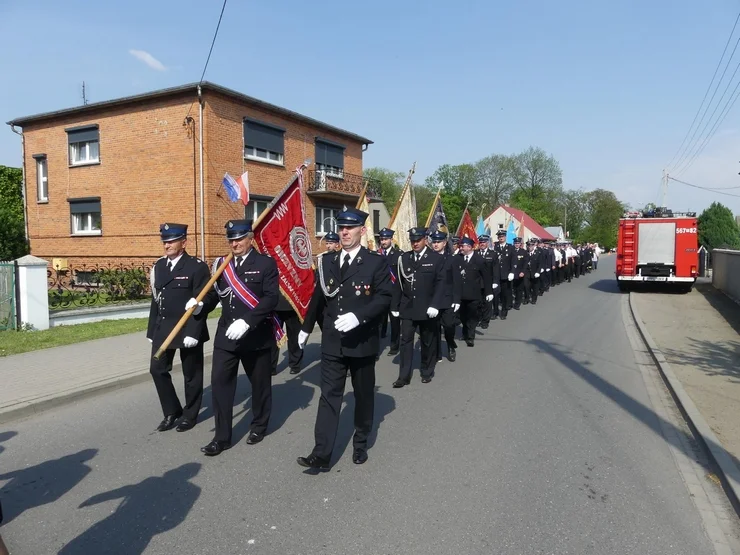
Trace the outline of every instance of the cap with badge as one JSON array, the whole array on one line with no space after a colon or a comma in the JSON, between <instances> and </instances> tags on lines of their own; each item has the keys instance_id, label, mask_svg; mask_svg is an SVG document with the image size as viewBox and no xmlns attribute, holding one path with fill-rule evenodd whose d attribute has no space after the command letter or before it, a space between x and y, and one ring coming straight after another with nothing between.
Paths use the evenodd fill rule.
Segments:
<instances>
[{"instance_id":1,"label":"cap with badge","mask_svg":"<svg viewBox=\"0 0 740 555\"><path fill-rule=\"evenodd\" d=\"M472 247L475 243L473 239L469 237L466 236L466 237L461 238L459 243L462 245L468 245Z\"/></svg>"},{"instance_id":2,"label":"cap with badge","mask_svg":"<svg viewBox=\"0 0 740 555\"><path fill-rule=\"evenodd\" d=\"M364 226L369 213L367 213L355 208L349 208L337 214L336 223L338 227L355 227Z\"/></svg>"},{"instance_id":3,"label":"cap with badge","mask_svg":"<svg viewBox=\"0 0 740 555\"><path fill-rule=\"evenodd\" d=\"M379 236L381 239L386 238L392 238L394 235L395 231L388 228L384 228L379 231Z\"/></svg>"},{"instance_id":4,"label":"cap with badge","mask_svg":"<svg viewBox=\"0 0 740 555\"><path fill-rule=\"evenodd\" d=\"M516 244L521 244L523 240L521 237L516 237L513 239L513 243Z\"/></svg>"},{"instance_id":5,"label":"cap with badge","mask_svg":"<svg viewBox=\"0 0 740 555\"><path fill-rule=\"evenodd\" d=\"M331 242L339 243L339 236L337 233L333 232L328 232L325 236L324 238L326 243Z\"/></svg>"},{"instance_id":6,"label":"cap with badge","mask_svg":"<svg viewBox=\"0 0 740 555\"><path fill-rule=\"evenodd\" d=\"M505 230L501 229L499 229L496 234L497 237L506 236L507 234L507 232Z\"/></svg>"},{"instance_id":7,"label":"cap with badge","mask_svg":"<svg viewBox=\"0 0 740 555\"><path fill-rule=\"evenodd\" d=\"M451 240L454 245L457 245L460 241L460 237L456 236L453 236Z\"/></svg>"},{"instance_id":8,"label":"cap with badge","mask_svg":"<svg viewBox=\"0 0 740 555\"><path fill-rule=\"evenodd\" d=\"M252 221L250 220L238 219L240 220L229 220L225 225L227 240L237 240L243 238L252 231Z\"/></svg>"},{"instance_id":9,"label":"cap with badge","mask_svg":"<svg viewBox=\"0 0 740 555\"><path fill-rule=\"evenodd\" d=\"M423 227L417 227L408 229L409 239L413 241L417 241L424 238L427 233L427 228Z\"/></svg>"},{"instance_id":10,"label":"cap with badge","mask_svg":"<svg viewBox=\"0 0 740 555\"><path fill-rule=\"evenodd\" d=\"M490 235L486 234L482 234L478 236L479 242L488 242L490 238Z\"/></svg>"},{"instance_id":11,"label":"cap with badge","mask_svg":"<svg viewBox=\"0 0 740 555\"><path fill-rule=\"evenodd\" d=\"M432 232L429 236L432 241L444 241L447 239L447 235L448 234L443 231L439 230L438 231Z\"/></svg>"},{"instance_id":12,"label":"cap with badge","mask_svg":"<svg viewBox=\"0 0 740 555\"><path fill-rule=\"evenodd\" d=\"M160 236L162 242L169 242L186 238L188 226L186 224L172 223L164 223L160 225Z\"/></svg>"}]
</instances>

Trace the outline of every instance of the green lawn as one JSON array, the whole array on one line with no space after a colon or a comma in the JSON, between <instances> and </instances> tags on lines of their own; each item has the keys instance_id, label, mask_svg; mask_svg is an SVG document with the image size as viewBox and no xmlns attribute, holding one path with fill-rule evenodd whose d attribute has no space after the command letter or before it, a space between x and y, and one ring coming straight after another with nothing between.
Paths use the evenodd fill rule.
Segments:
<instances>
[{"instance_id":1,"label":"green lawn","mask_svg":"<svg viewBox=\"0 0 740 555\"><path fill-rule=\"evenodd\" d=\"M0 357L12 355L42 349L77 343L90 340L143 331L147 328L148 318L108 320L98 322L56 327L41 331L0 331ZM218 308L209 315L209 319L219 317L222 309Z\"/></svg>"}]
</instances>

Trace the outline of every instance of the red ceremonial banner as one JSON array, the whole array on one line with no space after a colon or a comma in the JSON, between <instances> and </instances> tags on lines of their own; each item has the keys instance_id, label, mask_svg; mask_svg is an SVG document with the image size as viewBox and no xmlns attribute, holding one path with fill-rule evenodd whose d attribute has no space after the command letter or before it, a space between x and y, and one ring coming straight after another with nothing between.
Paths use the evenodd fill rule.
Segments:
<instances>
[{"instance_id":1,"label":"red ceremonial banner","mask_svg":"<svg viewBox=\"0 0 740 555\"><path fill-rule=\"evenodd\" d=\"M478 239L475 229L475 225L466 207L464 212L457 231L456 236L460 237L461 239L466 236L473 239L477 245Z\"/></svg>"},{"instance_id":2,"label":"red ceremonial banner","mask_svg":"<svg viewBox=\"0 0 740 555\"><path fill-rule=\"evenodd\" d=\"M314 276L311 241L306 224L305 209L302 193L302 167L297 172L295 178L269 206L261 216L253 229L256 245L259 251L270 256L276 261L280 277L280 289L296 311L302 322L305 317L314 287Z\"/></svg>"}]
</instances>

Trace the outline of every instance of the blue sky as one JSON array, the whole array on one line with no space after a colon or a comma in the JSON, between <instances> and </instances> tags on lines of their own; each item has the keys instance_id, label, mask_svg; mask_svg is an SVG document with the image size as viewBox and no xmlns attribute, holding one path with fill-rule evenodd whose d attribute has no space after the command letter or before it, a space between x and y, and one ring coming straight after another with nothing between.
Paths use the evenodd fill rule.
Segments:
<instances>
[{"instance_id":1,"label":"blue sky","mask_svg":"<svg viewBox=\"0 0 740 555\"><path fill-rule=\"evenodd\" d=\"M535 144L559 159L567 188L608 188L633 205L659 201L661 172L679 146L699 106L740 9L730 0L699 2L692 0L553 1L503 2L488 0L410 2L382 0L360 3L332 0L318 2L229 0L205 79L345 128L376 141L365 154L365 166L384 166L405 173L415 159L421 180L442 164L472 162L491 153L515 153ZM89 101L100 101L199 80L222 4L221 0L129 0L122 2L0 0L0 73L5 78L0 93L0 120L79 105L81 82L86 81ZM738 102L694 164L677 178L706 187L740 187L740 106ZM670 183L667 204L675 210L701 210L717 199L740 215L740 188L728 191L737 198ZM20 140L4 124L0 136L0 164L20 166ZM725 80L740 62L739 47ZM740 38L740 24L730 47Z\"/></svg>"}]
</instances>

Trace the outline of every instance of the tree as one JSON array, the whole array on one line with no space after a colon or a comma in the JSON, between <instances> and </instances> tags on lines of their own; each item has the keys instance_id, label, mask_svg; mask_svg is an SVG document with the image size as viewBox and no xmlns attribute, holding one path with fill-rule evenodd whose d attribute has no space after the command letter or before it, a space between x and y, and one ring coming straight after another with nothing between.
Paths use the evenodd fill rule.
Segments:
<instances>
[{"instance_id":1,"label":"tree","mask_svg":"<svg viewBox=\"0 0 740 555\"><path fill-rule=\"evenodd\" d=\"M477 176L477 189L472 199L473 205L479 208L486 207L489 212L495 210L499 205L508 202L510 194L521 180L520 167L516 158L512 156L494 154L478 161L475 165Z\"/></svg>"},{"instance_id":2,"label":"tree","mask_svg":"<svg viewBox=\"0 0 740 555\"><path fill-rule=\"evenodd\" d=\"M585 225L580 240L599 243L601 247L610 249L616 247L619 218L624 214L625 206L616 196L613 192L602 189L597 189L583 194L583 198L585 213Z\"/></svg>"},{"instance_id":3,"label":"tree","mask_svg":"<svg viewBox=\"0 0 740 555\"><path fill-rule=\"evenodd\" d=\"M442 165L430 176L425 181L425 187L436 192L441 183L443 188L440 196L451 233L456 229L466 205L470 202L476 193L477 175L476 166L469 164L455 165ZM424 219L419 220L420 224L424 224L429 213L429 209L422 213ZM421 206L417 196L417 207Z\"/></svg>"},{"instance_id":4,"label":"tree","mask_svg":"<svg viewBox=\"0 0 740 555\"><path fill-rule=\"evenodd\" d=\"M548 155L542 148L530 146L527 150L516 156L516 160L518 167L516 174L517 184L524 194L532 199L536 199L545 194L546 190L562 189L562 171L557 160L552 155Z\"/></svg>"},{"instance_id":5,"label":"tree","mask_svg":"<svg viewBox=\"0 0 740 555\"><path fill-rule=\"evenodd\" d=\"M725 248L736 249L740 248L740 231L736 222L730 209L717 202L713 202L710 206L702 212L698 219L698 229L699 243L709 250L717 248Z\"/></svg>"},{"instance_id":6,"label":"tree","mask_svg":"<svg viewBox=\"0 0 740 555\"><path fill-rule=\"evenodd\" d=\"M379 167L366 168L363 173L365 178L371 181L371 185L375 187L377 193L383 201L387 210L392 213L401 193L406 178L406 174Z\"/></svg>"},{"instance_id":7,"label":"tree","mask_svg":"<svg viewBox=\"0 0 740 555\"><path fill-rule=\"evenodd\" d=\"M28 247L25 237L25 226L22 191L23 182L21 169L0 166L0 260L11 260L22 256L28 253Z\"/></svg>"}]
</instances>

